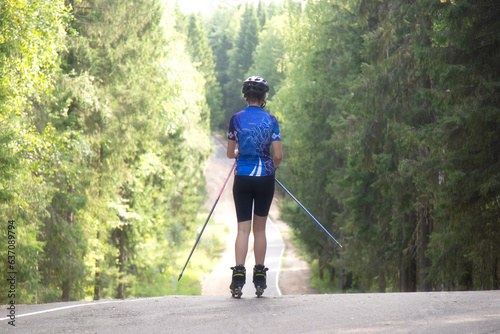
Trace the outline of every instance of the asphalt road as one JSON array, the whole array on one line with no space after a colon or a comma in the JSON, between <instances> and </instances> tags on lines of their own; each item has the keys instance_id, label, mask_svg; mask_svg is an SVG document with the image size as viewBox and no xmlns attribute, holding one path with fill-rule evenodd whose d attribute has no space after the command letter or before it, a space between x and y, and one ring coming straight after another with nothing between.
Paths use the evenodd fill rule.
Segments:
<instances>
[{"instance_id":1,"label":"asphalt road","mask_svg":"<svg viewBox=\"0 0 500 334\"><path fill-rule=\"evenodd\" d=\"M20 305L16 307L15 327L8 324L6 305L1 307L0 332L5 333L117 333L121 334L136 333L265 333L464 333L500 333L500 291L474 292L398 293L283 296L257 298L249 296L236 299L229 296L177 296L79 303L60 303L40 305Z\"/></svg>"}]
</instances>

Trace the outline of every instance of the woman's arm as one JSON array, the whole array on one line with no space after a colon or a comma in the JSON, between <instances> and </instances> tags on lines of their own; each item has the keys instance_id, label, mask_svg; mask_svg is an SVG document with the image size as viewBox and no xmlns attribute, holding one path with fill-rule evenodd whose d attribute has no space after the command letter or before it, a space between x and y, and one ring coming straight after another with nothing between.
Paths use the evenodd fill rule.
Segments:
<instances>
[{"instance_id":1,"label":"woman's arm","mask_svg":"<svg viewBox=\"0 0 500 334\"><path fill-rule=\"evenodd\" d=\"M281 141L273 141L272 144L274 158L273 159L275 169L277 169L279 166L283 158L282 148Z\"/></svg>"},{"instance_id":2,"label":"woman's arm","mask_svg":"<svg viewBox=\"0 0 500 334\"><path fill-rule=\"evenodd\" d=\"M228 140L227 147L227 157L230 159L236 158L237 156L236 141L234 140Z\"/></svg>"}]
</instances>

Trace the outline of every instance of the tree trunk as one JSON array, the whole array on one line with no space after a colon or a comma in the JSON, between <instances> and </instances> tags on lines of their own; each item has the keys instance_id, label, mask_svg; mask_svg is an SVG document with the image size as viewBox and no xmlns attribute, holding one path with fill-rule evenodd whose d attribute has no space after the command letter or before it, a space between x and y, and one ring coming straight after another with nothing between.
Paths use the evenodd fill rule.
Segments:
<instances>
[{"instance_id":1,"label":"tree trunk","mask_svg":"<svg viewBox=\"0 0 500 334\"><path fill-rule=\"evenodd\" d=\"M117 288L117 298L119 299L123 299L124 297L124 285L123 278L124 280L125 248L125 234L124 227L120 228L119 249L119 284Z\"/></svg>"},{"instance_id":2,"label":"tree trunk","mask_svg":"<svg viewBox=\"0 0 500 334\"><path fill-rule=\"evenodd\" d=\"M62 301L70 301L70 297L71 283L69 279L66 279L62 284L62 297L61 295Z\"/></svg>"},{"instance_id":3,"label":"tree trunk","mask_svg":"<svg viewBox=\"0 0 500 334\"><path fill-rule=\"evenodd\" d=\"M67 270L69 271L66 274L66 279L62 284L62 295L61 297L63 301L70 301L71 285L71 268L70 266ZM73 221L73 213L71 212L67 212L66 215L66 221L69 225L69 229L71 230ZM68 253L68 258L71 264L71 259L72 255L71 250L69 254Z\"/></svg>"},{"instance_id":4,"label":"tree trunk","mask_svg":"<svg viewBox=\"0 0 500 334\"><path fill-rule=\"evenodd\" d=\"M328 268L330 276L330 283L333 287L334 284L336 271L335 267L329 265Z\"/></svg>"},{"instance_id":5,"label":"tree trunk","mask_svg":"<svg viewBox=\"0 0 500 334\"><path fill-rule=\"evenodd\" d=\"M418 248L419 270L419 285L420 291L432 291L432 284L427 279L427 269L430 268L431 264L430 260L427 258L426 253L428 249L428 245L430 241L430 235L432 231L432 219L429 212L428 208L429 204L427 200L422 202L425 203L423 208L419 210L418 215L419 222L418 229Z\"/></svg>"},{"instance_id":6,"label":"tree trunk","mask_svg":"<svg viewBox=\"0 0 500 334\"><path fill-rule=\"evenodd\" d=\"M491 287L495 290L498 290L499 288L499 268L498 263L499 265L499 258L497 257L495 261L495 265L493 267L493 287Z\"/></svg>"},{"instance_id":7,"label":"tree trunk","mask_svg":"<svg viewBox=\"0 0 500 334\"><path fill-rule=\"evenodd\" d=\"M400 271L400 292L416 292L416 262L413 256L407 256L407 261L403 261Z\"/></svg>"},{"instance_id":8,"label":"tree trunk","mask_svg":"<svg viewBox=\"0 0 500 334\"><path fill-rule=\"evenodd\" d=\"M339 265L338 284L338 288L339 292L342 292L344 287L344 281L343 268L344 262L343 251L344 250L340 249L339 254L340 262L339 260ZM341 241L343 238L343 231L341 230L339 236Z\"/></svg>"},{"instance_id":9,"label":"tree trunk","mask_svg":"<svg viewBox=\"0 0 500 334\"><path fill-rule=\"evenodd\" d=\"M103 172L104 154L104 142L101 141L99 148L98 175L99 175L98 188L98 195L99 199L102 199L103 193L103 182L102 182L104 171ZM99 260L96 260L96 268L94 284L94 300L100 300L101 296L101 288L100 267ZM99 243L100 236L99 229L96 234L96 238ZM99 122L99 129L103 129L103 124Z\"/></svg>"},{"instance_id":10,"label":"tree trunk","mask_svg":"<svg viewBox=\"0 0 500 334\"><path fill-rule=\"evenodd\" d=\"M319 277L320 280L323 280L324 276L324 271L325 265L323 259L320 257L318 261Z\"/></svg>"},{"instance_id":11,"label":"tree trunk","mask_svg":"<svg viewBox=\"0 0 500 334\"><path fill-rule=\"evenodd\" d=\"M99 260L96 259L96 268L94 286L94 300L100 300L101 296L100 275ZM99 235L100 237L99 230L96 237L98 241L99 239Z\"/></svg>"},{"instance_id":12,"label":"tree trunk","mask_svg":"<svg viewBox=\"0 0 500 334\"><path fill-rule=\"evenodd\" d=\"M101 296L100 279L99 264L99 260L96 260L96 270L95 275L94 294L94 300L100 300Z\"/></svg>"},{"instance_id":13,"label":"tree trunk","mask_svg":"<svg viewBox=\"0 0 500 334\"><path fill-rule=\"evenodd\" d=\"M344 287L344 282L343 267L343 263L341 260L340 264L338 278L338 288L339 292L342 292Z\"/></svg>"},{"instance_id":14,"label":"tree trunk","mask_svg":"<svg viewBox=\"0 0 500 334\"><path fill-rule=\"evenodd\" d=\"M381 270L379 271L378 282L378 292L382 293L386 292L386 281L385 274L383 270Z\"/></svg>"},{"instance_id":15,"label":"tree trunk","mask_svg":"<svg viewBox=\"0 0 500 334\"><path fill-rule=\"evenodd\" d=\"M352 288L352 281L353 283L352 275L353 277L352 272L348 272L346 275L346 278L344 288L346 290L348 290Z\"/></svg>"}]
</instances>

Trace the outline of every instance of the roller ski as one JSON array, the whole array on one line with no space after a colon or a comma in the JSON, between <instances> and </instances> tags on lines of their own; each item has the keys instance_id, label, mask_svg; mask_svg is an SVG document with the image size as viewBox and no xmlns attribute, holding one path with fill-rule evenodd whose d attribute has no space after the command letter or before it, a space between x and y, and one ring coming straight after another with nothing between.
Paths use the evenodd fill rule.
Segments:
<instances>
[{"instance_id":1,"label":"roller ski","mask_svg":"<svg viewBox=\"0 0 500 334\"><path fill-rule=\"evenodd\" d=\"M267 268L263 265L256 265L253 270L253 281L256 291L257 298L260 298L267 287L266 282L266 273L269 269Z\"/></svg>"},{"instance_id":2,"label":"roller ski","mask_svg":"<svg viewBox=\"0 0 500 334\"><path fill-rule=\"evenodd\" d=\"M237 298L241 298L242 294L242 290L244 285L246 282L246 271L245 267L240 265L241 266L230 267L233 271L232 277L232 281L230 287L232 297Z\"/></svg>"}]
</instances>

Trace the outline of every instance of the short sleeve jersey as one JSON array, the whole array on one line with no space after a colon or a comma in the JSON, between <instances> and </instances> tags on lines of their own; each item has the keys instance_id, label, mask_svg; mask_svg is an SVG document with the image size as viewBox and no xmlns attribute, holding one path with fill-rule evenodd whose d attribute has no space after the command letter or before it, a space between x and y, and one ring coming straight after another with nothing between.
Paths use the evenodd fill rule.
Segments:
<instances>
[{"instance_id":1,"label":"short sleeve jersey","mask_svg":"<svg viewBox=\"0 0 500 334\"><path fill-rule=\"evenodd\" d=\"M252 106L241 111L232 116L229 125L228 139L236 141L239 153L235 170L235 175L258 176L269 176L275 174L275 170L273 160L270 153L270 148L272 141L277 141L281 140L280 136L279 125L277 119L261 108Z\"/></svg>"}]
</instances>

